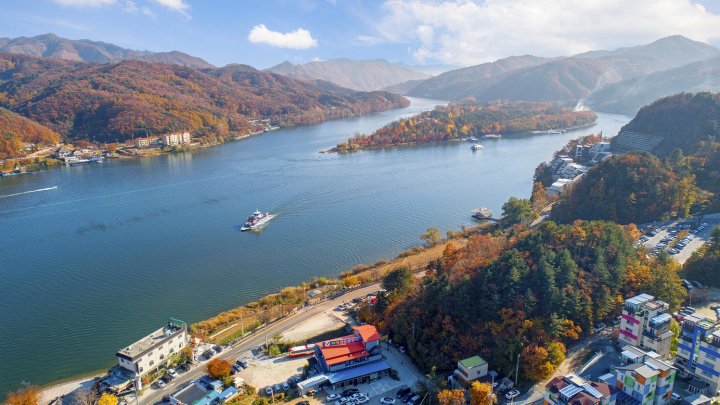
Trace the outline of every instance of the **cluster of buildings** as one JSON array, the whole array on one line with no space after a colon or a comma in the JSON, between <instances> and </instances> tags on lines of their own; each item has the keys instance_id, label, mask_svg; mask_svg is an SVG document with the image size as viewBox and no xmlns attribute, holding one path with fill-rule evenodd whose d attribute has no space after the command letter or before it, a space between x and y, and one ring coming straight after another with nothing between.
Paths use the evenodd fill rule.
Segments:
<instances>
[{"instance_id":1,"label":"cluster of buildings","mask_svg":"<svg viewBox=\"0 0 720 405\"><path fill-rule=\"evenodd\" d=\"M330 386L335 389L350 385L356 385L380 378L386 374L391 368L383 359L380 346L380 336L375 326L369 325L353 326L353 334L346 336L321 342L315 344L313 357L309 361L313 376L297 384L301 395L305 394L312 390L316 390L321 386Z\"/></svg>"},{"instance_id":2,"label":"cluster of buildings","mask_svg":"<svg viewBox=\"0 0 720 405\"><path fill-rule=\"evenodd\" d=\"M135 146L139 148L162 147L187 145L191 143L192 137L190 133L186 131L182 132L170 133L158 136L139 138L135 139Z\"/></svg>"},{"instance_id":3,"label":"cluster of buildings","mask_svg":"<svg viewBox=\"0 0 720 405\"><path fill-rule=\"evenodd\" d=\"M598 142L591 145L581 144L576 145L574 157L566 155L558 155L550 164L550 168L552 172L553 184L546 190L549 196L561 194L567 186L578 180L587 172L589 167L598 162L612 155L609 142Z\"/></svg>"}]
</instances>

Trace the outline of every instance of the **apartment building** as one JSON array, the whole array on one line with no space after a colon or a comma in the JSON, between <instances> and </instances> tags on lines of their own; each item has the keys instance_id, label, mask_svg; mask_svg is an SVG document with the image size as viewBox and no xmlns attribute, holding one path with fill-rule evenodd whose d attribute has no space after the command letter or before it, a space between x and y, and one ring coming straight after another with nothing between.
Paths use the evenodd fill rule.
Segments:
<instances>
[{"instance_id":1,"label":"apartment building","mask_svg":"<svg viewBox=\"0 0 720 405\"><path fill-rule=\"evenodd\" d=\"M678 349L675 364L682 373L691 375L695 377L690 383L688 390L693 393L699 393L715 395L720 387L720 325L707 319L690 315L683 318L681 332L679 338Z\"/></svg>"},{"instance_id":2,"label":"apartment building","mask_svg":"<svg viewBox=\"0 0 720 405\"><path fill-rule=\"evenodd\" d=\"M170 319L166 325L117 352L118 362L119 366L133 373L136 378L136 384L139 384L139 378L157 369L166 363L172 354L178 353L189 344L189 340L186 323L182 321L174 319Z\"/></svg>"},{"instance_id":3,"label":"apartment building","mask_svg":"<svg viewBox=\"0 0 720 405\"><path fill-rule=\"evenodd\" d=\"M189 132L185 131L186 132L180 132L167 134L160 136L162 146L176 146L188 144L191 142L191 136Z\"/></svg>"},{"instance_id":4,"label":"apartment building","mask_svg":"<svg viewBox=\"0 0 720 405\"><path fill-rule=\"evenodd\" d=\"M618 339L620 344L631 345L656 352L663 358L668 358L670 351L670 345L673 334L670 328L671 316L667 313L670 305L647 294L641 294L626 300L623 306L620 325L618 330L619 334Z\"/></svg>"}]
</instances>

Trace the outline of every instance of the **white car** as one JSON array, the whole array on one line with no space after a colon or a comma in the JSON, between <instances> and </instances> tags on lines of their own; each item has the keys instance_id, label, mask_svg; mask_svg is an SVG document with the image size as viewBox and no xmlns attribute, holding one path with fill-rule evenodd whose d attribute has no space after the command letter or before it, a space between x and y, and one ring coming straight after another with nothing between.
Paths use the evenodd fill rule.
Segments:
<instances>
[{"instance_id":1,"label":"white car","mask_svg":"<svg viewBox=\"0 0 720 405\"><path fill-rule=\"evenodd\" d=\"M515 389L512 389L512 390L506 393L505 396L507 400L511 400L520 395L520 394L519 390Z\"/></svg>"},{"instance_id":2,"label":"white car","mask_svg":"<svg viewBox=\"0 0 720 405\"><path fill-rule=\"evenodd\" d=\"M394 400L396 399L388 397L384 397L380 399L381 404L388 405L394 405L396 401Z\"/></svg>"},{"instance_id":3,"label":"white car","mask_svg":"<svg viewBox=\"0 0 720 405\"><path fill-rule=\"evenodd\" d=\"M603 323L598 323L593 329L593 330L595 333L599 333L600 332L606 328L606 325Z\"/></svg>"},{"instance_id":4,"label":"white car","mask_svg":"<svg viewBox=\"0 0 720 405\"><path fill-rule=\"evenodd\" d=\"M178 377L178 374L175 369L171 368L170 367L167 371L167 374L174 378Z\"/></svg>"},{"instance_id":5,"label":"white car","mask_svg":"<svg viewBox=\"0 0 720 405\"><path fill-rule=\"evenodd\" d=\"M155 381L155 385L156 384L158 388L163 388L167 385L166 384L162 379L159 379Z\"/></svg>"},{"instance_id":6,"label":"white car","mask_svg":"<svg viewBox=\"0 0 720 405\"><path fill-rule=\"evenodd\" d=\"M337 400L341 397L339 396L341 395L333 393L328 395L327 394L326 401L328 401L328 402Z\"/></svg>"},{"instance_id":7,"label":"white car","mask_svg":"<svg viewBox=\"0 0 720 405\"><path fill-rule=\"evenodd\" d=\"M358 404L363 404L368 402L369 400L370 399L366 396L362 395L357 397L353 400Z\"/></svg>"},{"instance_id":8,"label":"white car","mask_svg":"<svg viewBox=\"0 0 720 405\"><path fill-rule=\"evenodd\" d=\"M342 397L341 398L335 401L335 405L345 405L349 400L348 398Z\"/></svg>"}]
</instances>

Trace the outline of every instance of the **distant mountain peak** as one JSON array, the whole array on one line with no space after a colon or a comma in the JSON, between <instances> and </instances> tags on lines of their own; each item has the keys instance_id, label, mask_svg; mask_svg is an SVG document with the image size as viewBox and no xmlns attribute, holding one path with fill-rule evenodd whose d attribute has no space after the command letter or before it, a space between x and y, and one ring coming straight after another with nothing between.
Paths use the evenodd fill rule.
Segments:
<instances>
[{"instance_id":1,"label":"distant mountain peak","mask_svg":"<svg viewBox=\"0 0 720 405\"><path fill-rule=\"evenodd\" d=\"M293 64L287 61L267 69L267 71L306 81L325 81L354 90L371 91L377 90L410 80L426 79L430 76L406 66L381 59L356 60L348 58L336 58L327 60L309 62L304 64Z\"/></svg>"},{"instance_id":2,"label":"distant mountain peak","mask_svg":"<svg viewBox=\"0 0 720 405\"><path fill-rule=\"evenodd\" d=\"M200 58L189 55L179 51L159 52L143 51L127 49L113 44L85 39L73 40L64 38L51 33L31 37L0 38L0 52L19 54L36 57L49 57L82 62L97 62L102 63L130 59L134 59L173 64L197 68L206 68L214 66Z\"/></svg>"}]
</instances>

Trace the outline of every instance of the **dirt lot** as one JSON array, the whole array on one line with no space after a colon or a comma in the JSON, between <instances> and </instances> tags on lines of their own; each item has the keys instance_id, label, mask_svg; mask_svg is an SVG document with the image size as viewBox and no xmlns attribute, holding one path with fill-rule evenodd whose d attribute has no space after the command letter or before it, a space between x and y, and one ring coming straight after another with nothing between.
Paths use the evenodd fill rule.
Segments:
<instances>
[{"instance_id":1,"label":"dirt lot","mask_svg":"<svg viewBox=\"0 0 720 405\"><path fill-rule=\"evenodd\" d=\"M346 323L340 316L333 313L333 311L327 311L314 318L312 322L306 322L290 329L283 333L282 336L284 341L303 341L317 335L340 328Z\"/></svg>"},{"instance_id":2,"label":"dirt lot","mask_svg":"<svg viewBox=\"0 0 720 405\"><path fill-rule=\"evenodd\" d=\"M246 357L249 361L249 367L237 374L244 379L248 383L256 387L260 391L266 386L276 384L280 384L295 375L302 373L303 368L307 363L307 358L298 358L294 359L287 357L282 357L272 358L264 355L257 357L253 356L252 353L247 353Z\"/></svg>"}]
</instances>

